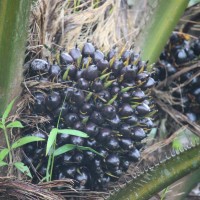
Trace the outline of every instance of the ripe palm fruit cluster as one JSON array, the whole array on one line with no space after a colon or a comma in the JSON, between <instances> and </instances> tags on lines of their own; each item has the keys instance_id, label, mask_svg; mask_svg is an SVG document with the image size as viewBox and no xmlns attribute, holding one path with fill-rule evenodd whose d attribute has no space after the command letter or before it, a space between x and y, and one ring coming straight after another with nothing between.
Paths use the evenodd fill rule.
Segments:
<instances>
[{"instance_id":1,"label":"ripe palm fruit cluster","mask_svg":"<svg viewBox=\"0 0 200 200\"><path fill-rule=\"evenodd\" d=\"M187 35L174 33L170 38L170 39L164 50L160 56L160 64L157 68L158 72L155 78L156 80L161 81L170 76L181 70L185 67L192 65L192 61L194 64L196 60L199 60L200 52L200 39L195 39L191 40ZM174 108L183 113L187 116L189 120L193 121L197 121L200 116L199 103L200 105L200 78L198 74L199 72L198 66L184 73L174 81L170 86L170 91L173 91L172 96L179 99L182 102L178 105L174 105Z\"/></svg>"},{"instance_id":2,"label":"ripe palm fruit cluster","mask_svg":"<svg viewBox=\"0 0 200 200\"><path fill-rule=\"evenodd\" d=\"M101 156L91 151L82 151L77 149L58 156L55 160L53 175L53 179L71 178L76 180L77 187L83 189L101 190L106 188L107 184L111 181L115 181L119 178L121 174L127 170L131 162L137 162L140 157L140 150L143 145L141 141L146 137L150 130L154 125L152 119L156 110L150 95L150 88L156 83L151 77L151 73L146 71L147 62L141 61L140 55L133 52L133 50L127 50L119 55L115 49L110 50L106 55L98 49L95 48L92 43L86 42L81 51L76 45L69 53L65 52L61 52L58 61L51 64L45 60L39 59L33 60L26 73L28 80L35 80L41 83L60 83L61 88L49 88L37 90L33 87L29 88L34 98L34 103L31 104L30 112L36 115L40 115L50 119L50 123L44 125L38 129L30 128L23 134L29 134L41 137L46 139L52 128L56 127L59 115L61 113L59 128L69 128L83 131L89 135L87 139L66 134L59 134L57 140L57 147L66 144L73 144L81 146L90 147L103 156ZM45 142L36 144L32 143L25 146L24 151L27 156L40 175L45 176L47 163L47 159L45 156Z\"/></svg>"}]
</instances>

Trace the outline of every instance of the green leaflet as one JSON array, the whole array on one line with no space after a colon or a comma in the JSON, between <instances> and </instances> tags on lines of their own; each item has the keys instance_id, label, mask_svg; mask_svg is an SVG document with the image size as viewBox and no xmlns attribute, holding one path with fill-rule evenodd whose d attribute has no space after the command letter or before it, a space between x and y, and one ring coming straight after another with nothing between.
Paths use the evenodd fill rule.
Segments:
<instances>
[{"instance_id":1,"label":"green leaflet","mask_svg":"<svg viewBox=\"0 0 200 200\"><path fill-rule=\"evenodd\" d=\"M29 143L39 141L43 141L45 140L39 137L31 136L27 136L22 138L21 138L13 143L11 147L13 149L17 148Z\"/></svg>"},{"instance_id":2,"label":"green leaflet","mask_svg":"<svg viewBox=\"0 0 200 200\"><path fill-rule=\"evenodd\" d=\"M32 176L28 167L23 164L25 163L20 162L16 162L15 161L14 166L23 173L30 177L31 179L32 177Z\"/></svg>"}]
</instances>

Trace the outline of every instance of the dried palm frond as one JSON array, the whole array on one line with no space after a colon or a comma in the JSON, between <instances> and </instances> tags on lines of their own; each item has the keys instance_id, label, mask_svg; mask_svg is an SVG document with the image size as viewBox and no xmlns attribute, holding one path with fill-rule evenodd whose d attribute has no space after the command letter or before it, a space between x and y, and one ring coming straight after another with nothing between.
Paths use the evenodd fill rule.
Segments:
<instances>
[{"instance_id":1,"label":"dried palm frond","mask_svg":"<svg viewBox=\"0 0 200 200\"><path fill-rule=\"evenodd\" d=\"M66 199L59 194L59 193L49 190L55 187L63 186L67 188L66 190L72 191L72 189L73 181L69 179L67 180L61 180L58 182L54 182L54 184L50 183L48 183L41 185L36 185L29 183L31 182L22 181L18 180L13 177L0 177L0 199L5 200L13 200L17 199L22 200L62 200Z\"/></svg>"}]
</instances>

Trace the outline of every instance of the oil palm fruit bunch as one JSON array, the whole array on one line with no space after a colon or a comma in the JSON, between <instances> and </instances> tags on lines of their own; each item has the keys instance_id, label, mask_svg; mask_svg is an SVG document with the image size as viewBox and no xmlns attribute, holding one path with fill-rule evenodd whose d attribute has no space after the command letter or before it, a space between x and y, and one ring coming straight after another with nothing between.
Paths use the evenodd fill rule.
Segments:
<instances>
[{"instance_id":1,"label":"oil palm fruit bunch","mask_svg":"<svg viewBox=\"0 0 200 200\"><path fill-rule=\"evenodd\" d=\"M106 188L108 183L114 181L118 180L122 173L126 171L132 162L137 162L140 158L140 152L143 146L142 140L147 137L148 133L154 125L153 118L156 111L151 95L150 89L155 83L151 73L146 70L148 63L141 60L140 55L131 50L126 50L118 54L114 48L109 51L106 55L89 42L86 42L81 50L76 46L72 49L68 53L64 51L60 52L59 59L51 64L47 60L37 59L33 60L26 72L26 79L37 81L38 83L58 83L63 87L57 88L50 87L38 90L33 87L29 88L34 98L34 103L29 103L31 104L29 112L33 114L43 116L50 119L50 123L39 125L37 131L33 128L28 128L25 134L36 135L46 139L51 129L55 127L58 121L59 114L61 113L61 117L59 123L59 128L69 128L83 131L89 135L87 139L76 136L71 136L67 134L59 134L57 141L57 147L67 144L74 144L79 146L90 147L100 154L89 151L73 150L56 157L53 174L54 179L71 178L76 180L77 187L83 189L102 190ZM47 164L47 159L44 155L45 149L45 144L41 143L36 146L29 144L25 146L24 151L27 156L38 171L40 175L44 176Z\"/></svg>"},{"instance_id":2,"label":"oil palm fruit bunch","mask_svg":"<svg viewBox=\"0 0 200 200\"><path fill-rule=\"evenodd\" d=\"M194 62L199 60L200 52L200 39L191 39L188 35L173 33L170 38L168 44L166 45L164 50L160 56L160 62L158 63L156 77L154 77L156 81L161 81L181 70L185 67L191 66ZM194 68L183 74L170 84L169 88L162 88L164 89L173 91L172 96L179 99L182 102L178 105L174 105L174 108L181 112L187 116L189 120L193 121L197 121L200 117L199 102L200 104L200 87L199 89L200 81L200 77L194 75L199 72L199 68ZM186 83L184 82L189 81L185 86L179 87L180 85ZM188 80L191 79L191 81Z\"/></svg>"}]
</instances>

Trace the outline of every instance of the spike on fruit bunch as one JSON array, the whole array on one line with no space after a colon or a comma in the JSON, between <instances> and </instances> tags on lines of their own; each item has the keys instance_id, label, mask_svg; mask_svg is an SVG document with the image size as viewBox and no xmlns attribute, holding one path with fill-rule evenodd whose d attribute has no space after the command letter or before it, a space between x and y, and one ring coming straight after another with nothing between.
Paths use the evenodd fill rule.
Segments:
<instances>
[{"instance_id":1,"label":"spike on fruit bunch","mask_svg":"<svg viewBox=\"0 0 200 200\"><path fill-rule=\"evenodd\" d=\"M156 75L155 80L159 81L163 81L168 77L182 70L186 67L190 66L196 62L198 62L200 57L200 38L192 39L188 35L180 33L173 33L170 38L168 44L166 45L164 50L160 56L160 62L158 68L157 66L157 71ZM200 111L199 107L200 101L200 86L199 88L200 82L199 69L200 68L196 67L182 74L171 84L169 85L170 91L173 91L172 96L175 98L180 100L179 104L173 106L175 109L183 113L187 116L189 120L194 122L199 120L200 116ZM189 82L186 84L184 83Z\"/></svg>"},{"instance_id":2,"label":"spike on fruit bunch","mask_svg":"<svg viewBox=\"0 0 200 200\"><path fill-rule=\"evenodd\" d=\"M31 62L30 66L26 72L26 77L30 80L35 80L41 83L59 83L64 87L60 88L41 89L39 90L31 86L29 89L34 97L34 103L32 103L30 112L36 115L40 115L51 119L50 123L44 124L39 130L43 129L45 131L39 131L32 128L25 131L29 134L36 135L46 139L50 130L56 126L60 111L61 115L59 128L69 128L83 131L89 135L87 139L65 134L59 134L57 140L57 148L62 145L67 144L73 144L92 148L98 152L101 156L90 151L74 150L63 154L55 158L53 174L54 179L70 178L75 179L77 188L83 189L102 190L106 188L108 183L114 181L118 180L122 173L126 171L132 162L137 162L140 158L140 152L143 145L142 140L147 137L150 130L154 125L153 121L153 115L156 111L150 95L150 89L155 83L151 73L146 71L147 63L141 60L140 55L131 50L126 50L119 54L117 53L116 49L112 49L106 54L96 48L91 42L86 42L81 50L76 46L68 52L60 52L60 58L52 64L45 60L40 59L36 59ZM47 163L47 159L45 156L45 147L44 143L30 144L25 146L24 151L40 175L45 176ZM33 179L37 180L37 176Z\"/></svg>"}]
</instances>

